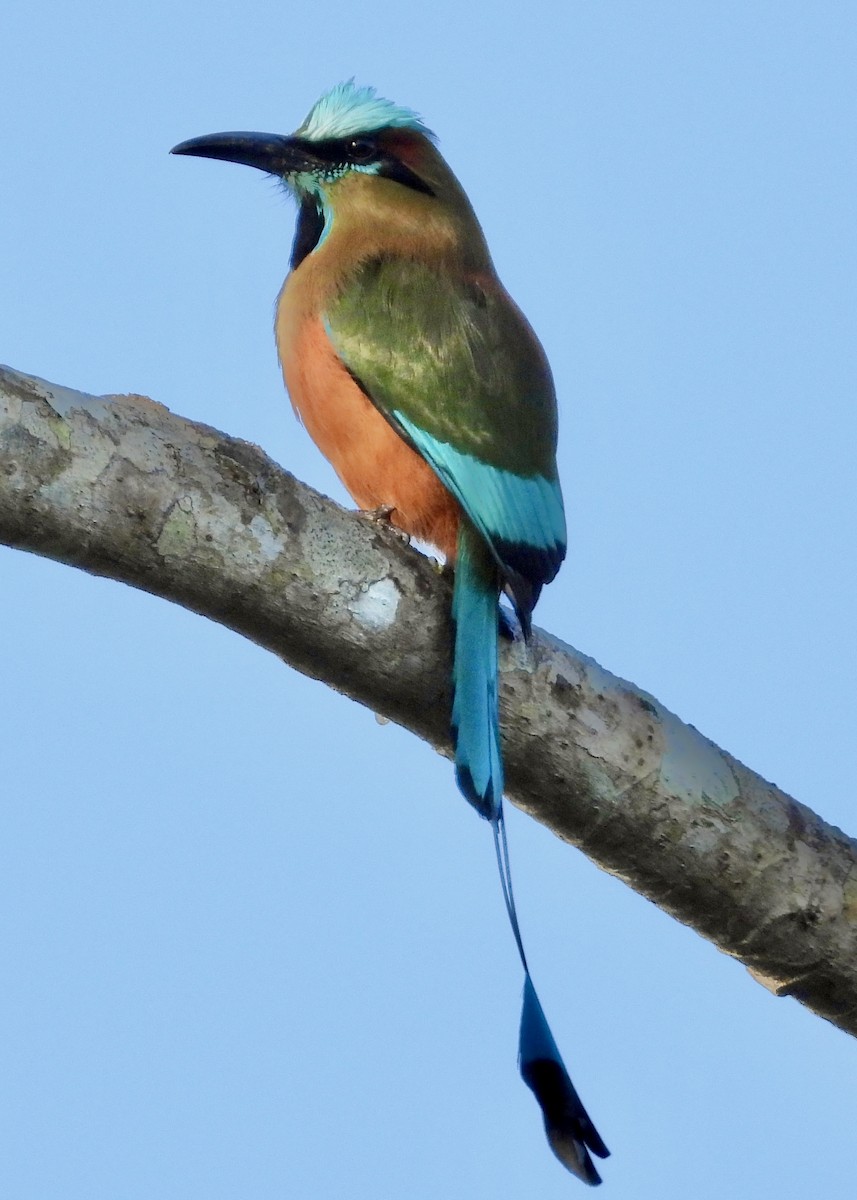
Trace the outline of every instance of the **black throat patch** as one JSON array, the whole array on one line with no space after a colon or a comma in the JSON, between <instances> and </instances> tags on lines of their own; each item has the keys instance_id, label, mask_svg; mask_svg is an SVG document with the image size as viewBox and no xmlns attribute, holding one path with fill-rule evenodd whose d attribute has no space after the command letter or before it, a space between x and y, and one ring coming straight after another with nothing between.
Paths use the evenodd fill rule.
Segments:
<instances>
[{"instance_id":1,"label":"black throat patch","mask_svg":"<svg viewBox=\"0 0 857 1200\"><path fill-rule=\"evenodd\" d=\"M308 196L301 200L290 262L290 269L295 270L309 254L313 251L320 241L324 228L325 221L323 213L317 200L313 197Z\"/></svg>"}]
</instances>

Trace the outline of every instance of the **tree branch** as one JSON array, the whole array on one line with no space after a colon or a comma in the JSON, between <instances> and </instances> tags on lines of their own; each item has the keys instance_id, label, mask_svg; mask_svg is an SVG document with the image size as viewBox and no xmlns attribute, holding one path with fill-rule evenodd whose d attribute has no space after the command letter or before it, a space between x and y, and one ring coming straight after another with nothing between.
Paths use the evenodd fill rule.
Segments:
<instances>
[{"instance_id":1,"label":"tree branch","mask_svg":"<svg viewBox=\"0 0 857 1200\"><path fill-rule=\"evenodd\" d=\"M0 367L0 542L143 588L224 624L449 753L449 581L430 560L295 480L255 446L182 419L142 396L92 398ZM725 952L742 960L760 982L779 995L790 995L850 1033L857 1033L857 843L720 750L650 697L544 632L536 631L531 647L504 644L501 651L503 732L509 796L516 804Z\"/></svg>"}]
</instances>

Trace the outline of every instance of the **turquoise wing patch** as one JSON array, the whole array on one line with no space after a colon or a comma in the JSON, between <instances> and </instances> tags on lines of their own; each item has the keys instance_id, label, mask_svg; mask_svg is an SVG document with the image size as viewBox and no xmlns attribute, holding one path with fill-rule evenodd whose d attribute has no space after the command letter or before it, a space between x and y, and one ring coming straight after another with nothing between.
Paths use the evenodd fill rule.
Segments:
<instances>
[{"instance_id":1,"label":"turquoise wing patch","mask_svg":"<svg viewBox=\"0 0 857 1200\"><path fill-rule=\"evenodd\" d=\"M394 410L393 419L459 502L474 525L491 547L502 566L543 583L553 579L565 555L566 526L563 502L559 482L540 476L524 477L482 462L432 437L402 413ZM522 567L537 566L541 569L534 571Z\"/></svg>"}]
</instances>

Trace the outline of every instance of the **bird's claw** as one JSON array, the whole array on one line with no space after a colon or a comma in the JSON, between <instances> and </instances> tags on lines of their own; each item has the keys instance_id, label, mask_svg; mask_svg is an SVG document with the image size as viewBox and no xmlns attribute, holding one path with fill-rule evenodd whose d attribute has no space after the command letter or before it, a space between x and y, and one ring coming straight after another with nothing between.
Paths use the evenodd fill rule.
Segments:
<instances>
[{"instance_id":1,"label":"bird's claw","mask_svg":"<svg viewBox=\"0 0 857 1200\"><path fill-rule=\"evenodd\" d=\"M392 523L392 516L396 506L383 504L372 510L359 510L361 516L375 524L389 531L406 544L410 544L410 535Z\"/></svg>"}]
</instances>

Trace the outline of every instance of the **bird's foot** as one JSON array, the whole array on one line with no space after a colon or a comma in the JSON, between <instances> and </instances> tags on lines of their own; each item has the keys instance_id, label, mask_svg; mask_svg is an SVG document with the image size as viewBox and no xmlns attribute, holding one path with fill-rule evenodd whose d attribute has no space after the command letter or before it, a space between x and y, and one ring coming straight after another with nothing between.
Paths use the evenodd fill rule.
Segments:
<instances>
[{"instance_id":1,"label":"bird's foot","mask_svg":"<svg viewBox=\"0 0 857 1200\"><path fill-rule=\"evenodd\" d=\"M392 516L396 506L383 504L372 510L358 510L361 516L384 529L389 531L406 544L410 544L410 535L392 523Z\"/></svg>"}]
</instances>

